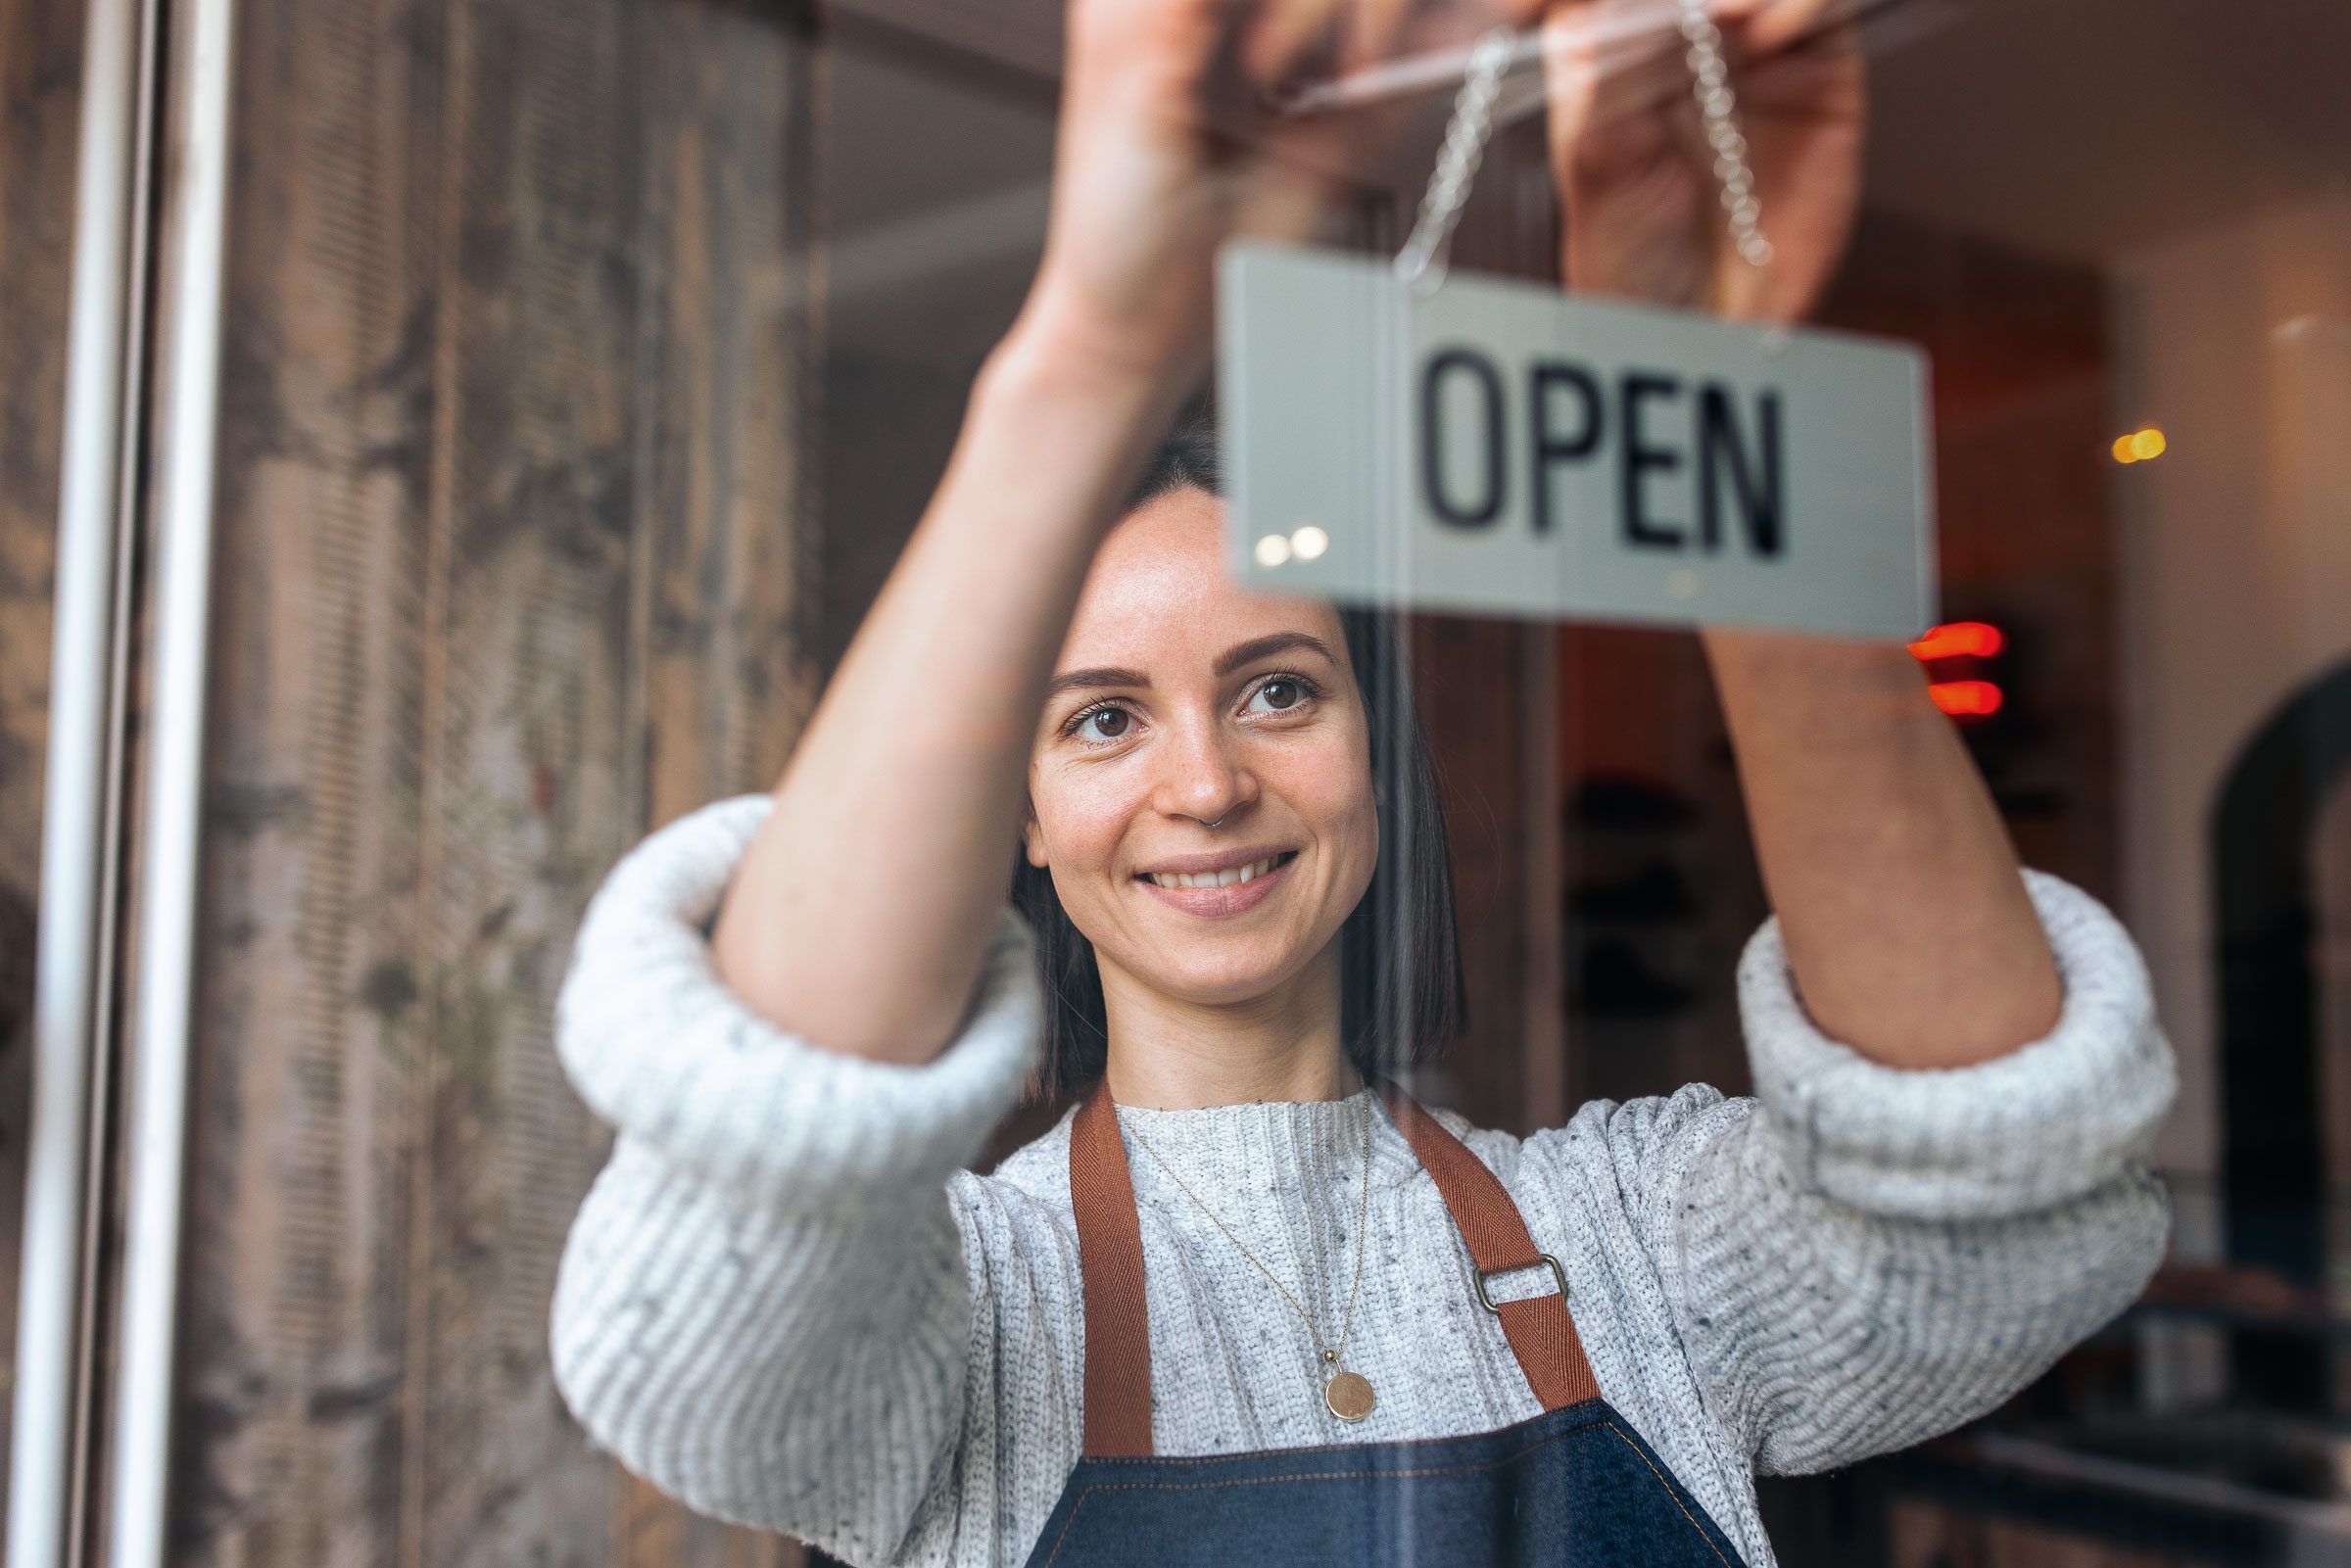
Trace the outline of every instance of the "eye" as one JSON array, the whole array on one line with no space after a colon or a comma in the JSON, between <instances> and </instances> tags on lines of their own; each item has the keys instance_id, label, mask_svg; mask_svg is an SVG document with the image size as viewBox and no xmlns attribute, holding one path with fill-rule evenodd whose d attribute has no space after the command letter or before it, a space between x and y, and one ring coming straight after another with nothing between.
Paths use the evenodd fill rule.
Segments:
<instances>
[{"instance_id":1,"label":"eye","mask_svg":"<svg viewBox=\"0 0 2351 1568\"><path fill-rule=\"evenodd\" d=\"M1131 733L1132 716L1124 706L1112 701L1103 701L1085 707L1070 718L1063 727L1063 734L1082 741L1105 743L1125 738Z\"/></svg>"},{"instance_id":2,"label":"eye","mask_svg":"<svg viewBox=\"0 0 2351 1568\"><path fill-rule=\"evenodd\" d=\"M1320 694L1319 688L1302 676L1281 672L1269 677L1258 686L1252 694L1251 705L1253 711L1290 712L1304 707ZM1262 700L1265 705L1262 709L1255 706Z\"/></svg>"}]
</instances>

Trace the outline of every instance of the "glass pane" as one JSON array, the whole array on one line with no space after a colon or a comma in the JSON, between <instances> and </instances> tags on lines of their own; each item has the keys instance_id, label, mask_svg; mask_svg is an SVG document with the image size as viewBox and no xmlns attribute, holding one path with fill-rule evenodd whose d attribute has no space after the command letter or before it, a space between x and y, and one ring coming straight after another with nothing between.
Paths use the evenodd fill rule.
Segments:
<instances>
[{"instance_id":1,"label":"glass pane","mask_svg":"<svg viewBox=\"0 0 2351 1568\"><path fill-rule=\"evenodd\" d=\"M1526 312L1470 345L1495 362L1495 482L1598 476L1511 557L1570 601L1597 558L1708 573L1780 473L1850 472L1878 407L1811 423L1795 366L1862 335L1923 353L1936 607L1913 641L1754 632L1736 615L1494 610L1526 585L1488 558L1484 614L1398 569L1379 609L1269 591L1259 531L1303 569L1328 542L1256 516L1220 454L1358 418L1380 547L1484 548L1504 531L1412 506L1453 447L1414 444L1413 303L1381 282L1326 397L1203 411L1224 200L1313 170L1315 212L1285 236L1381 265L1412 233L1488 2L1338 9L1402 24L1363 57L1254 32L1170 66L1187 0L1080 0L1077 48L1054 1L252 0L240 9L196 1069L174 1442L174 1557L190 1563L689 1564L1292 1559L1484 1562L1497 1533L1629 1563L2310 1563L2348 1556L2351 829L2351 230L2342 8L1914 1L1564 7L1550 77L1531 44L1501 74L1445 286L1519 282ZM0 543L20 562L45 480L11 466ZM1772 434L1706 411L1756 386L1794 411ZM1772 262L1742 261L1730 216L1751 181ZM1786 490L1792 574L1829 494ZM1588 112L1570 125L1573 39L1596 51ZM1734 109L1698 107L1717 34ZM1549 395L1581 386L1590 422L1571 440ZM1655 361L1601 362L1611 330Z\"/></svg>"}]
</instances>

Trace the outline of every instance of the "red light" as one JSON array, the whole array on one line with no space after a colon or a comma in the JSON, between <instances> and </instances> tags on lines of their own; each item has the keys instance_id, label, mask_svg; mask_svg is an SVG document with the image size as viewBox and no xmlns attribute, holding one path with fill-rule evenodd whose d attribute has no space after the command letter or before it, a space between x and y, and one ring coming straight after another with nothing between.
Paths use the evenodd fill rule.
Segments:
<instances>
[{"instance_id":1,"label":"red light","mask_svg":"<svg viewBox=\"0 0 2351 1568\"><path fill-rule=\"evenodd\" d=\"M1956 657L1990 657L2001 651L2005 642L2004 634L1997 628L1987 623L1968 621L1939 625L1908 645L1914 656L1923 661Z\"/></svg>"},{"instance_id":2,"label":"red light","mask_svg":"<svg viewBox=\"0 0 2351 1568\"><path fill-rule=\"evenodd\" d=\"M1985 681L1953 681L1932 683L1929 693L1943 712L1955 716L1981 717L1996 713L2003 704L2003 694L1997 686Z\"/></svg>"}]
</instances>

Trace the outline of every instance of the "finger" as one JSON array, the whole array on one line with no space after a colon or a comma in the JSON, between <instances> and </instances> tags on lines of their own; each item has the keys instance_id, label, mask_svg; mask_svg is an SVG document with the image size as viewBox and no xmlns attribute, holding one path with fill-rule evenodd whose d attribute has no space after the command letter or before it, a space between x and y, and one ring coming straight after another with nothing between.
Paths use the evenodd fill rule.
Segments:
<instances>
[{"instance_id":1,"label":"finger","mask_svg":"<svg viewBox=\"0 0 2351 1568\"><path fill-rule=\"evenodd\" d=\"M1359 70L1393 57L1406 24L1419 8L1415 0L1359 0L1349 10L1337 66L1341 73Z\"/></svg>"},{"instance_id":2,"label":"finger","mask_svg":"<svg viewBox=\"0 0 2351 1568\"><path fill-rule=\"evenodd\" d=\"M1560 7L1547 16L1541 31L1547 113L1547 136L1556 164L1564 168L1574 150L1582 144L1591 123L1601 78L1599 56L1583 9Z\"/></svg>"},{"instance_id":3,"label":"finger","mask_svg":"<svg viewBox=\"0 0 2351 1568\"><path fill-rule=\"evenodd\" d=\"M1634 141L1644 153L1666 128L1658 111L1671 110L1687 95L1687 80L1680 51L1646 48L1633 57L1606 41L1623 36L1623 23L1648 17L1655 10L1637 0L1597 0L1591 4L1556 8L1545 20L1543 42L1548 138L1556 166L1563 171L1581 164L1614 161Z\"/></svg>"},{"instance_id":4,"label":"finger","mask_svg":"<svg viewBox=\"0 0 2351 1568\"><path fill-rule=\"evenodd\" d=\"M1732 64L1732 83L1746 112L1762 115L1783 108L1828 112L1843 110L1860 89L1863 67L1858 31L1849 24L1840 24L1774 48L1754 38L1751 27L1737 29L1725 35L1725 51Z\"/></svg>"},{"instance_id":5,"label":"finger","mask_svg":"<svg viewBox=\"0 0 2351 1568\"><path fill-rule=\"evenodd\" d=\"M1068 13L1068 78L1073 86L1093 86L1116 92L1136 72L1187 80L1197 78L1230 31L1240 0L1072 0Z\"/></svg>"},{"instance_id":6,"label":"finger","mask_svg":"<svg viewBox=\"0 0 2351 1568\"><path fill-rule=\"evenodd\" d=\"M1776 51L1822 27L1847 7L1828 0L1754 0L1751 13L1743 19L1748 42L1756 51L1766 53Z\"/></svg>"},{"instance_id":7,"label":"finger","mask_svg":"<svg viewBox=\"0 0 2351 1568\"><path fill-rule=\"evenodd\" d=\"M1326 73L1336 54L1340 34L1346 21L1344 14L1358 0L1269 0L1245 30L1241 57L1246 70L1261 85L1277 86L1319 69Z\"/></svg>"},{"instance_id":8,"label":"finger","mask_svg":"<svg viewBox=\"0 0 2351 1568\"><path fill-rule=\"evenodd\" d=\"M1475 0L1470 9L1478 18L1478 29L1498 24L1506 24L1523 29L1539 25L1547 14L1564 4L1578 4L1581 0ZM1441 5L1439 9L1449 13L1458 12L1457 5Z\"/></svg>"}]
</instances>

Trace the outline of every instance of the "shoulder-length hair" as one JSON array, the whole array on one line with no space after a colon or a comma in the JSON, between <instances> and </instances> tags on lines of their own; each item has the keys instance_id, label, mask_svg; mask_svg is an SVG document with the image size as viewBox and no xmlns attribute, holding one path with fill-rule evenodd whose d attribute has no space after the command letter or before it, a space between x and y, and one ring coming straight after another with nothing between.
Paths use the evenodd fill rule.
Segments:
<instances>
[{"instance_id":1,"label":"shoulder-length hair","mask_svg":"<svg viewBox=\"0 0 2351 1568\"><path fill-rule=\"evenodd\" d=\"M1384 612L1342 606L1339 613L1353 673L1367 711L1371 776L1380 787L1377 864L1363 898L1341 927L1342 1042L1353 1064L1368 1077L1431 1059L1466 1026L1467 1003L1458 941L1450 854L1436 772L1417 714L1394 618ZM1106 1069L1107 1031L1104 999L1092 945L1073 925L1054 890L1050 871L1032 867L1016 849L1010 896L1034 932L1034 953L1047 1001L1040 1087L1047 1096L1074 1095L1089 1088ZM1196 411L1177 424L1127 499L1126 514L1162 496L1189 486L1222 495L1215 426L1211 415Z\"/></svg>"}]
</instances>

